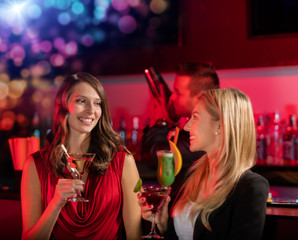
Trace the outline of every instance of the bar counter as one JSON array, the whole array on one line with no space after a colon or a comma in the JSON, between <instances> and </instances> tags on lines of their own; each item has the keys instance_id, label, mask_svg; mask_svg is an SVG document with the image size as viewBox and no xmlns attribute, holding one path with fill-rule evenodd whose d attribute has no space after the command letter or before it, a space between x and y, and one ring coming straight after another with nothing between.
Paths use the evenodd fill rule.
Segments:
<instances>
[{"instance_id":1,"label":"bar counter","mask_svg":"<svg viewBox=\"0 0 298 240\"><path fill-rule=\"evenodd\" d=\"M272 203L268 203L266 213L266 220L264 230L264 234L262 240L285 240L283 239L292 240L298 240L298 233L297 229L298 223L298 203L296 204L298 200L298 187L294 181L292 185L282 186L284 185L275 186L270 184L270 192L272 195ZM21 205L19 192L12 190L2 190L0 192L0 239L20 239L22 226L21 221ZM294 177L298 172L298 166L293 167L287 166L282 167L272 166L258 165L254 167L255 172L273 170L284 173L291 172L295 172ZM150 169L143 164L137 163L140 175L144 182L156 182L156 171ZM272 182L270 178L268 182Z\"/></svg>"},{"instance_id":2,"label":"bar counter","mask_svg":"<svg viewBox=\"0 0 298 240\"><path fill-rule=\"evenodd\" d=\"M267 206L266 214L268 215L277 216L281 216L294 217L298 217L298 208L296 207L292 208L288 207L279 207Z\"/></svg>"}]
</instances>

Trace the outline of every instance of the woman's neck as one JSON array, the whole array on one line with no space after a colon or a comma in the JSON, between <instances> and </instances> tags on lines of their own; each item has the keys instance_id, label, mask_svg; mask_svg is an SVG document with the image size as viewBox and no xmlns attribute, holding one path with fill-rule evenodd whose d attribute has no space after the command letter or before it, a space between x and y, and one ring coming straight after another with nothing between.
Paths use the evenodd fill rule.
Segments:
<instances>
[{"instance_id":1,"label":"woman's neck","mask_svg":"<svg viewBox=\"0 0 298 240\"><path fill-rule=\"evenodd\" d=\"M215 156L215 154L211 155L207 155L209 164L207 175L204 181L203 180L202 191L200 191L199 198L201 198L201 200L205 199L213 193L215 189L217 182L219 174L218 164L217 159Z\"/></svg>"},{"instance_id":2,"label":"woman's neck","mask_svg":"<svg viewBox=\"0 0 298 240\"><path fill-rule=\"evenodd\" d=\"M90 136L89 135L81 134L71 134L69 138L68 143L69 152L87 152L90 140Z\"/></svg>"}]
</instances>

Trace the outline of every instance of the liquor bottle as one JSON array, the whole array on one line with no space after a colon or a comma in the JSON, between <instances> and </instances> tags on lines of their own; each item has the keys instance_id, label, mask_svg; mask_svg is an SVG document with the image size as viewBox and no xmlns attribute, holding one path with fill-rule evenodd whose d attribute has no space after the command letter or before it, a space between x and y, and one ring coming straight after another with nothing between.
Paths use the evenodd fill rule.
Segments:
<instances>
[{"instance_id":1,"label":"liquor bottle","mask_svg":"<svg viewBox=\"0 0 298 240\"><path fill-rule=\"evenodd\" d=\"M295 141L295 160L298 164L298 133L297 133Z\"/></svg>"},{"instance_id":2,"label":"liquor bottle","mask_svg":"<svg viewBox=\"0 0 298 240\"><path fill-rule=\"evenodd\" d=\"M289 123L284 134L283 135L283 159L290 160L296 159L295 158L295 143L297 136L297 131L296 116L297 115L293 114L289 116Z\"/></svg>"},{"instance_id":3,"label":"liquor bottle","mask_svg":"<svg viewBox=\"0 0 298 240\"><path fill-rule=\"evenodd\" d=\"M121 136L124 141L125 145L126 144L127 136L127 128L126 121L124 117L121 117L120 120L118 131L120 136Z\"/></svg>"},{"instance_id":4,"label":"liquor bottle","mask_svg":"<svg viewBox=\"0 0 298 240\"><path fill-rule=\"evenodd\" d=\"M164 90L165 98L165 102L169 102L168 101L172 93L165 81L161 75L155 68L151 67L149 68L144 70L145 77L146 79L152 94L159 102L159 97L161 97L161 86L163 86Z\"/></svg>"},{"instance_id":5,"label":"liquor bottle","mask_svg":"<svg viewBox=\"0 0 298 240\"><path fill-rule=\"evenodd\" d=\"M40 123L39 116L37 112L35 112L33 116L32 123L33 130L31 136L38 138L40 138L40 129L39 131Z\"/></svg>"},{"instance_id":6,"label":"liquor bottle","mask_svg":"<svg viewBox=\"0 0 298 240\"><path fill-rule=\"evenodd\" d=\"M278 112L275 112L273 118L272 120L271 118L270 124L268 128L266 136L267 144L267 161L269 164L272 163L277 164L278 162L279 164L282 159L282 137L280 120L280 116Z\"/></svg>"},{"instance_id":7,"label":"liquor bottle","mask_svg":"<svg viewBox=\"0 0 298 240\"><path fill-rule=\"evenodd\" d=\"M134 146L138 144L138 137L139 133L138 135L139 129L139 119L138 117L134 117L133 119L133 123L132 138L132 145Z\"/></svg>"},{"instance_id":8,"label":"liquor bottle","mask_svg":"<svg viewBox=\"0 0 298 240\"><path fill-rule=\"evenodd\" d=\"M266 135L266 131L264 117L263 115L259 115L258 120L256 132L257 136L256 147L257 156L257 160L265 160L267 156L267 146Z\"/></svg>"},{"instance_id":9,"label":"liquor bottle","mask_svg":"<svg viewBox=\"0 0 298 240\"><path fill-rule=\"evenodd\" d=\"M140 122L138 117L134 117L133 120L133 127L131 135L131 145L129 150L131 150L134 154L135 161L137 161L137 162L141 160L140 150L141 140L141 135L142 131L140 130L139 123Z\"/></svg>"}]
</instances>

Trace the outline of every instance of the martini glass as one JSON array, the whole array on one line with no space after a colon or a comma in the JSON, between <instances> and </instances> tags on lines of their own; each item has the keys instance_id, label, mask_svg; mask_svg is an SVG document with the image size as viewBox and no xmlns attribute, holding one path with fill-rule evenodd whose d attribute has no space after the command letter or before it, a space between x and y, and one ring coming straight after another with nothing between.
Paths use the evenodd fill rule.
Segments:
<instances>
[{"instance_id":1,"label":"martini glass","mask_svg":"<svg viewBox=\"0 0 298 240\"><path fill-rule=\"evenodd\" d=\"M70 175L73 176L77 176L72 178L80 179L81 180L83 175L88 169L94 158L96 154L94 153L69 153L68 161L73 171L79 174ZM77 196L75 197L69 198L68 201L79 202L89 202L89 200L82 197L81 192L82 191L77 190ZM75 168L72 167L75 166Z\"/></svg>"},{"instance_id":2,"label":"martini glass","mask_svg":"<svg viewBox=\"0 0 298 240\"><path fill-rule=\"evenodd\" d=\"M171 186L173 183L175 179L175 174L174 157L173 152L172 152L169 150L160 150L158 151L157 152L158 162L157 175L157 179L159 183L163 186Z\"/></svg>"},{"instance_id":3,"label":"martini glass","mask_svg":"<svg viewBox=\"0 0 298 240\"><path fill-rule=\"evenodd\" d=\"M144 187L142 193L142 197L145 197L147 205L153 205L152 211L153 215L152 225L151 226L151 230L149 234L145 236L142 236L142 238L151 239L162 239L163 237L158 235L156 232L155 227L155 215L158 210L162 207L165 201L171 190L171 187L164 187L151 186L147 187Z\"/></svg>"}]
</instances>

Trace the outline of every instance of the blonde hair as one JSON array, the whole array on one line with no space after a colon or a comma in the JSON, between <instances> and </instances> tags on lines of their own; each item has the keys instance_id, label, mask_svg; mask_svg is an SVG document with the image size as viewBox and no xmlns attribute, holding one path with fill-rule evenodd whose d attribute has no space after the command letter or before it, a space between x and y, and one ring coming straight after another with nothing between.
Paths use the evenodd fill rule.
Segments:
<instances>
[{"instance_id":1,"label":"blonde hair","mask_svg":"<svg viewBox=\"0 0 298 240\"><path fill-rule=\"evenodd\" d=\"M243 173L254 165L255 161L256 142L255 123L251 103L248 97L242 91L235 89L215 89L203 92L199 99L204 105L206 110L210 114L213 121L219 121L221 129L222 136L220 145L214 159L208 159L206 154L192 166L189 171L190 176L180 190L181 196L174 206L175 210L182 211L186 205L192 205L190 220L193 222L197 214L201 211L201 218L202 222L207 229L211 230L209 222L209 217L211 213L222 205L231 191L237 183L240 177ZM215 167L210 169L210 162L215 163ZM207 185L209 180L211 180L211 184Z\"/></svg>"}]
</instances>

